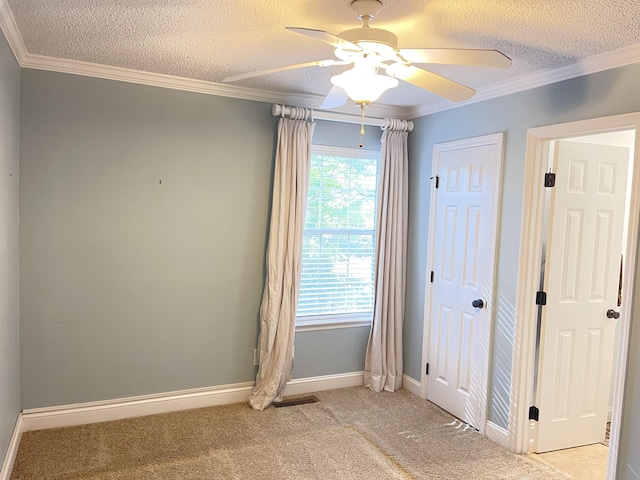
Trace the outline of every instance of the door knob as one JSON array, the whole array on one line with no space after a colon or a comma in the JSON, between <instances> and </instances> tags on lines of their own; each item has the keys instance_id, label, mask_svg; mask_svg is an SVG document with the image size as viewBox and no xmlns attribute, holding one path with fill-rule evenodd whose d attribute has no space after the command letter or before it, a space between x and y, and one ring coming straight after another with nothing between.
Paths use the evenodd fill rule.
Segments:
<instances>
[{"instance_id":1,"label":"door knob","mask_svg":"<svg viewBox=\"0 0 640 480\"><path fill-rule=\"evenodd\" d=\"M477 299L472 301L472 307L482 309L484 306L484 301L481 299Z\"/></svg>"},{"instance_id":2,"label":"door knob","mask_svg":"<svg viewBox=\"0 0 640 480\"><path fill-rule=\"evenodd\" d=\"M617 319L620 317L620 313L612 309L609 309L606 314L607 318L612 319Z\"/></svg>"}]
</instances>

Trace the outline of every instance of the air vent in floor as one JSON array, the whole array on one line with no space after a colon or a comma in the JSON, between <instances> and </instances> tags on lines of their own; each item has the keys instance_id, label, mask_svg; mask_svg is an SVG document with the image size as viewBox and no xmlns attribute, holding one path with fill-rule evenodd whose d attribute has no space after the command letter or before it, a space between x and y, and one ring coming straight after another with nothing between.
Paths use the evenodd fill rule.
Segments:
<instances>
[{"instance_id":1,"label":"air vent in floor","mask_svg":"<svg viewBox=\"0 0 640 480\"><path fill-rule=\"evenodd\" d=\"M315 403L319 402L319 399L315 396L308 396L306 397L302 397L288 400L284 400L280 402L273 402L273 406L277 408L293 406L306 404Z\"/></svg>"}]
</instances>

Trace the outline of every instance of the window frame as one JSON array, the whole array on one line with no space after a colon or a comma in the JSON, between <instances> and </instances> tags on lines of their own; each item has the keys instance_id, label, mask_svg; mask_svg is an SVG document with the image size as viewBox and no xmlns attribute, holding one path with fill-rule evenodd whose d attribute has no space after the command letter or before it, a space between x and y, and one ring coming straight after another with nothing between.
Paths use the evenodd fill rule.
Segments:
<instances>
[{"instance_id":1,"label":"window frame","mask_svg":"<svg viewBox=\"0 0 640 480\"><path fill-rule=\"evenodd\" d=\"M363 327L367 327L371 325L373 318L373 310L369 312L344 313L323 315L313 315L297 316L296 310L295 327L295 332L346 328ZM375 255L375 246L377 243L377 230L378 202L380 182L380 168L381 152L374 150L365 150L357 148L340 147L327 145L312 144L311 155L321 155L351 158L361 158L375 160L377 164L376 175L376 200L373 223L374 225L374 257Z\"/></svg>"}]
</instances>

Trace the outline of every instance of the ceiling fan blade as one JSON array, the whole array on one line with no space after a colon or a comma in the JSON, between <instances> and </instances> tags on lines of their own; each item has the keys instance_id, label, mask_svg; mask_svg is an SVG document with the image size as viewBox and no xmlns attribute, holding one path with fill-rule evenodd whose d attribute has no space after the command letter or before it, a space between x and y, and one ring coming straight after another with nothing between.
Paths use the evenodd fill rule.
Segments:
<instances>
[{"instance_id":1,"label":"ceiling fan blade","mask_svg":"<svg viewBox=\"0 0 640 480\"><path fill-rule=\"evenodd\" d=\"M434 49L426 48L424 49L401 49L399 52L403 58L413 63L428 63L486 67L509 68L512 60L497 50L467 49Z\"/></svg>"},{"instance_id":2,"label":"ceiling fan blade","mask_svg":"<svg viewBox=\"0 0 640 480\"><path fill-rule=\"evenodd\" d=\"M322 41L331 45L335 48L339 48L344 50L361 51L362 49L358 46L333 34L321 30L298 27L284 27L288 30L313 38Z\"/></svg>"},{"instance_id":3,"label":"ceiling fan blade","mask_svg":"<svg viewBox=\"0 0 640 480\"><path fill-rule=\"evenodd\" d=\"M412 66L404 66L400 69L393 71L393 76L452 101L456 102L465 100L470 98L477 92L471 88L431 72Z\"/></svg>"},{"instance_id":4,"label":"ceiling fan blade","mask_svg":"<svg viewBox=\"0 0 640 480\"><path fill-rule=\"evenodd\" d=\"M345 104L349 98L345 90L338 86L334 85L325 98L323 102L319 108L328 109L339 107Z\"/></svg>"},{"instance_id":5,"label":"ceiling fan blade","mask_svg":"<svg viewBox=\"0 0 640 480\"><path fill-rule=\"evenodd\" d=\"M278 72L317 66L322 66L322 67L338 65L345 65L351 63L350 61L324 60L320 60L318 61L314 61L272 68L270 69L260 70L227 77L222 80L222 83L227 83L269 74Z\"/></svg>"}]
</instances>

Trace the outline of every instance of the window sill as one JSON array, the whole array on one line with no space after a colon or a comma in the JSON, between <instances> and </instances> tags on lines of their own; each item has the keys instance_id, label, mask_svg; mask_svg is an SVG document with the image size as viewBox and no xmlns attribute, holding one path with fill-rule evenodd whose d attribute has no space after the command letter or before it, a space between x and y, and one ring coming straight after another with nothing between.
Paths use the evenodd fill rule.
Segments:
<instances>
[{"instance_id":1,"label":"window sill","mask_svg":"<svg viewBox=\"0 0 640 480\"><path fill-rule=\"evenodd\" d=\"M301 321L297 320L295 328L295 332L302 332L326 330L348 328L371 327L371 320L340 320L336 318L331 320L312 320L312 319Z\"/></svg>"}]
</instances>

